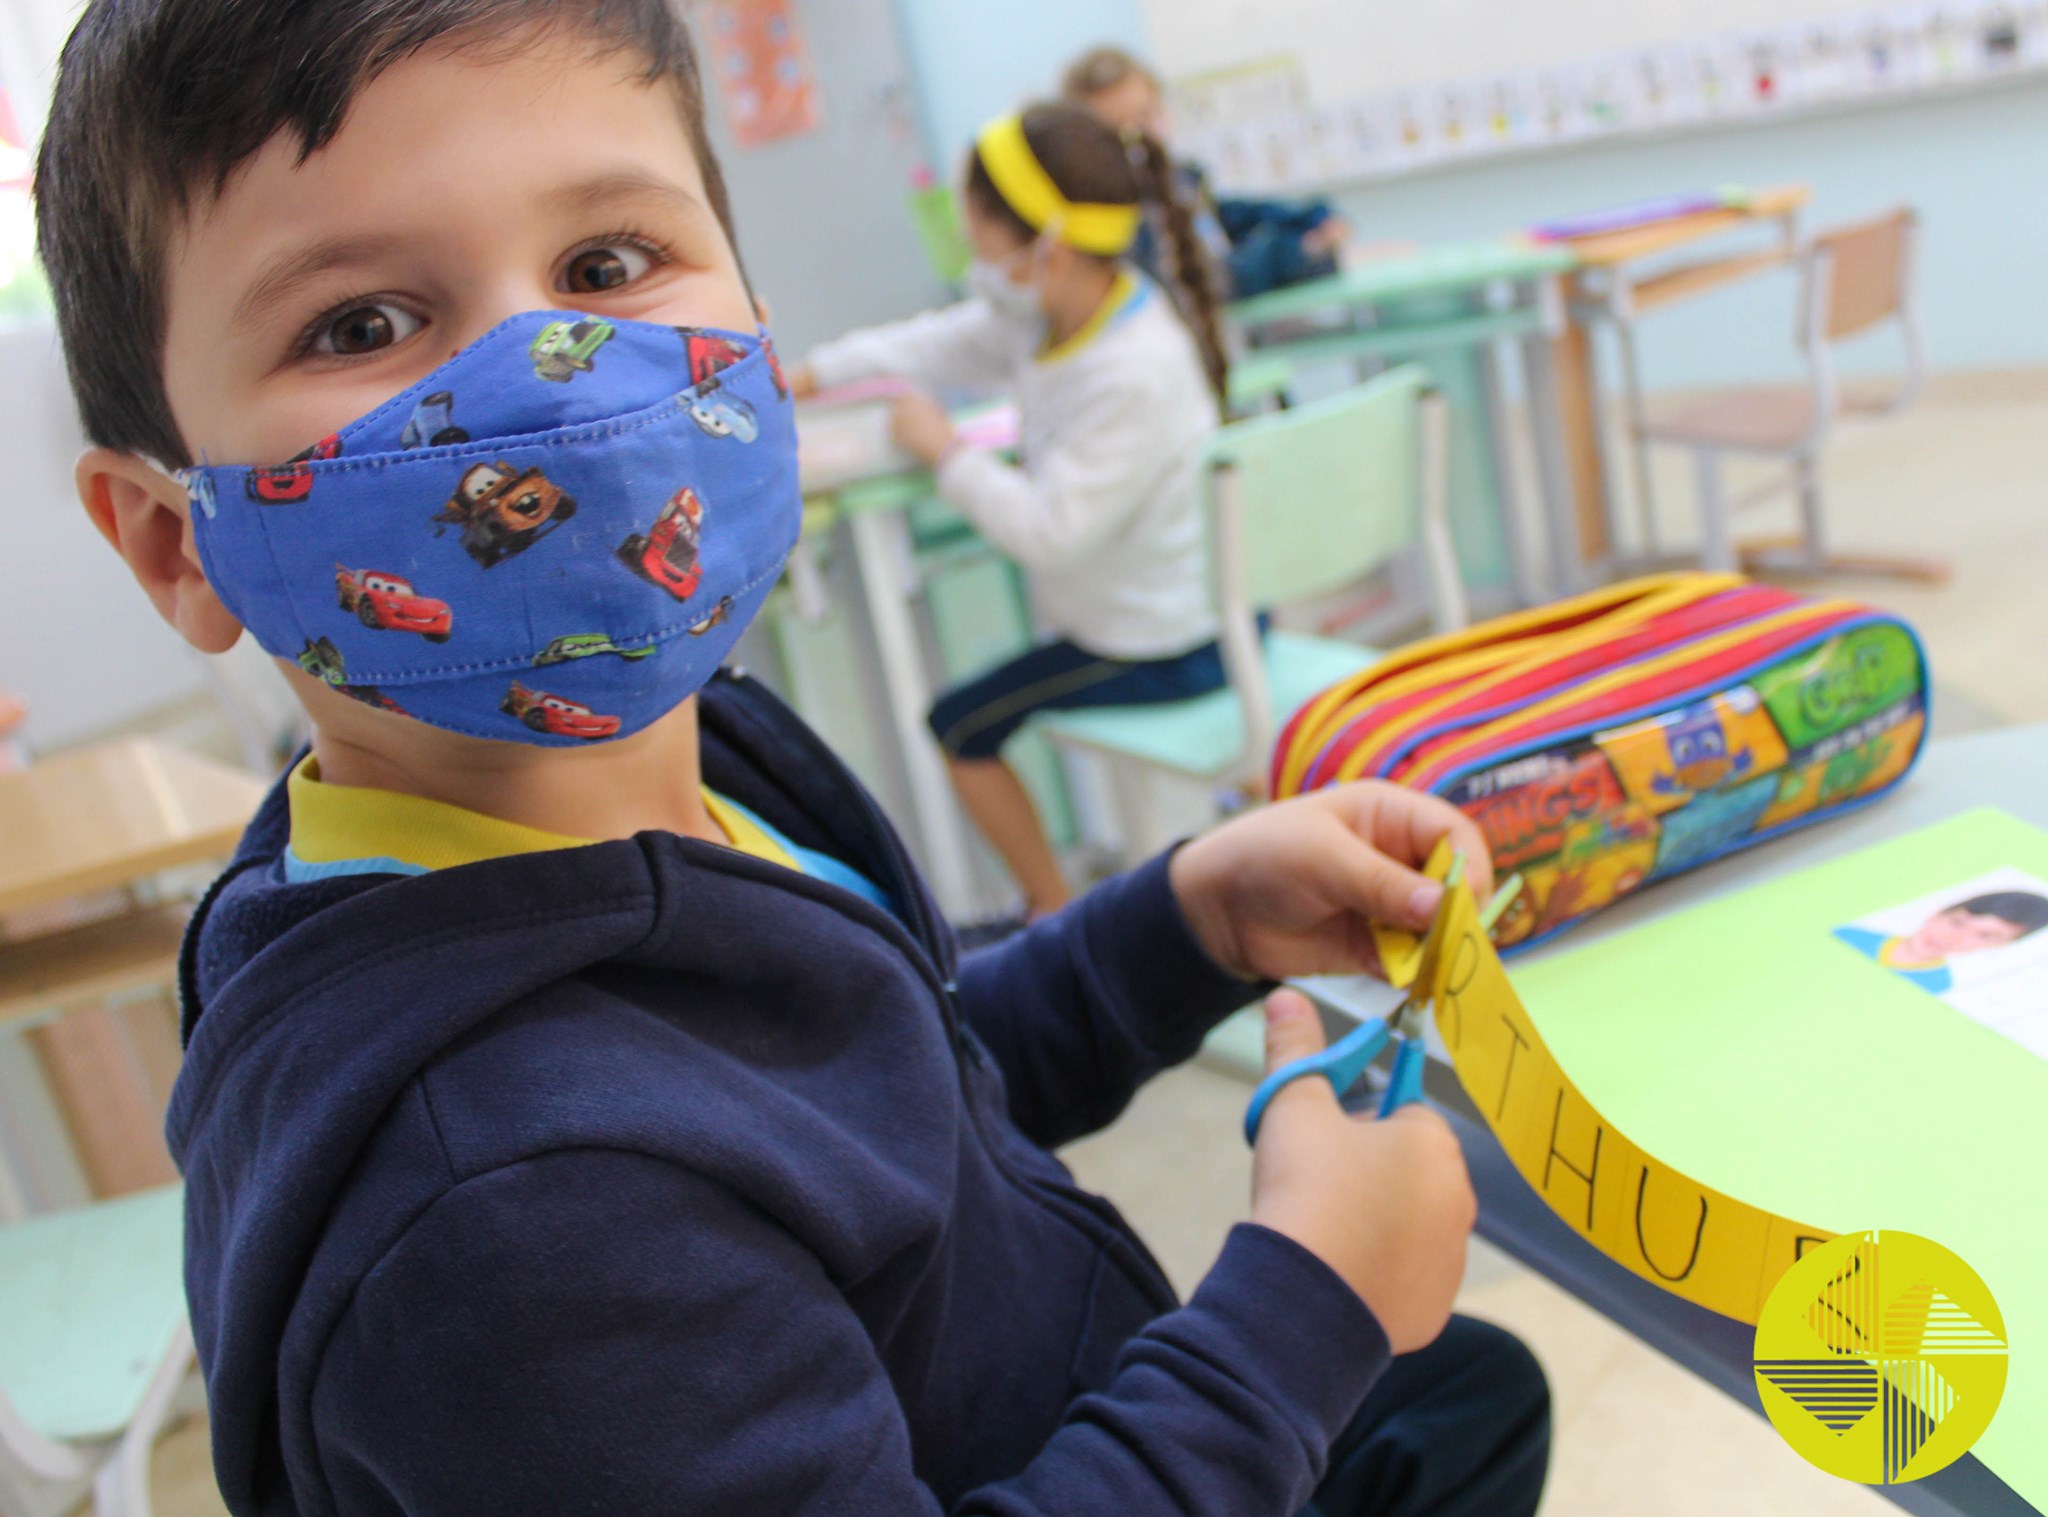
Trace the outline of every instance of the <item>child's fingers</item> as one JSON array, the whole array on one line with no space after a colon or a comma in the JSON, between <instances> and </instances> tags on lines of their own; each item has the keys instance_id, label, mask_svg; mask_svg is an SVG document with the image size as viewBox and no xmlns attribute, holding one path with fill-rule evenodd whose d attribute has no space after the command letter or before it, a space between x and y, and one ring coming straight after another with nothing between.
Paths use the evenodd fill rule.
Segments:
<instances>
[{"instance_id":1,"label":"child's fingers","mask_svg":"<svg viewBox=\"0 0 2048 1517\"><path fill-rule=\"evenodd\" d=\"M1382 851L1419 871L1441 839L1448 837L1454 849L1465 855L1466 881L1477 901L1486 902L1493 892L1493 871L1489 849L1481 830L1465 813L1441 798L1393 785L1375 784L1349 787L1359 792L1355 803L1365 810L1369 821L1367 834Z\"/></svg>"},{"instance_id":2,"label":"child's fingers","mask_svg":"<svg viewBox=\"0 0 2048 1517\"><path fill-rule=\"evenodd\" d=\"M1270 1073L1287 1064L1320 1051L1326 1043L1321 1021L1312 1003L1300 991L1284 988L1271 993L1264 1004L1266 1072Z\"/></svg>"}]
</instances>

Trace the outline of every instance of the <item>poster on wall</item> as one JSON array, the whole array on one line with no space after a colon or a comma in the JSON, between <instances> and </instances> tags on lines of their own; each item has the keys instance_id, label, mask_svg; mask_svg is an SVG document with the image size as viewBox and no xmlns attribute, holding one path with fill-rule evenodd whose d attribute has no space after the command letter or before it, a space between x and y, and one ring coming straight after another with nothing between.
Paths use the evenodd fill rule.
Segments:
<instances>
[{"instance_id":1,"label":"poster on wall","mask_svg":"<svg viewBox=\"0 0 2048 1517\"><path fill-rule=\"evenodd\" d=\"M706 0L704 17L729 129L740 149L756 148L817 131L823 125L815 70L794 0Z\"/></svg>"}]
</instances>

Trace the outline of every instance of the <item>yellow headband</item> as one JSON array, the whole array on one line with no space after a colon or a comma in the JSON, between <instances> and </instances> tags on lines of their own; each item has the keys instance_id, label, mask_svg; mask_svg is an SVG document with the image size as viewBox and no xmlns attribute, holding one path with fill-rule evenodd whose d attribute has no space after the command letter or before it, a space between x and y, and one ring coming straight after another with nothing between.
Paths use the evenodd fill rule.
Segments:
<instances>
[{"instance_id":1,"label":"yellow headband","mask_svg":"<svg viewBox=\"0 0 2048 1517\"><path fill-rule=\"evenodd\" d=\"M1026 139L1021 116L1008 115L990 124L977 140L977 153L1001 198L1035 231L1047 234L1081 251L1111 258L1128 250L1136 236L1143 216L1140 206L1068 202L1037 158Z\"/></svg>"}]
</instances>

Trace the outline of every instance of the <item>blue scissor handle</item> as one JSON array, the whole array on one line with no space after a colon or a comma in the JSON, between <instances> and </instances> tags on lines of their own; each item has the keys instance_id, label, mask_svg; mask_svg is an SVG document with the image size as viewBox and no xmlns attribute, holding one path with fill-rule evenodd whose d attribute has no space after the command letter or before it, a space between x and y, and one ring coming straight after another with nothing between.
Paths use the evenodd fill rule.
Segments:
<instances>
[{"instance_id":1,"label":"blue scissor handle","mask_svg":"<svg viewBox=\"0 0 2048 1517\"><path fill-rule=\"evenodd\" d=\"M1402 1106L1421 1102L1424 1098L1423 1081L1427 1060L1427 1047L1425 1039L1417 1034L1401 1037L1396 1048L1390 1081L1378 1113L1384 1119Z\"/></svg>"},{"instance_id":2,"label":"blue scissor handle","mask_svg":"<svg viewBox=\"0 0 2048 1517\"><path fill-rule=\"evenodd\" d=\"M1247 1144L1254 1143L1265 1109L1279 1090L1295 1080L1310 1075L1326 1076L1340 1099L1378 1055L1393 1034L1386 1019L1372 1017L1337 1042L1315 1054L1289 1062L1265 1077L1253 1094L1245 1116L1244 1128Z\"/></svg>"}]
</instances>

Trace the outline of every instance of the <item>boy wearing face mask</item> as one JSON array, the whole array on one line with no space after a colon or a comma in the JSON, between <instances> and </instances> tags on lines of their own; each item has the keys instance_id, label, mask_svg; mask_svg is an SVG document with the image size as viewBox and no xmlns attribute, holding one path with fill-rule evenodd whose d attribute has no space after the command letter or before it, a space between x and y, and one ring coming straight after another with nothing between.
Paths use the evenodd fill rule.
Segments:
<instances>
[{"instance_id":1,"label":"boy wearing face mask","mask_svg":"<svg viewBox=\"0 0 2048 1517\"><path fill-rule=\"evenodd\" d=\"M1099 1126L1269 976L1356 965L1368 918L1418 925L1436 902L1411 865L1448 834L1486 871L1478 834L1447 806L1372 786L1332 792L1224 828L1114 883L1005 947L962 959L893 830L841 764L772 695L716 664L774 580L799 518L788 396L741 276L688 38L663 0L93 0L66 49L38 169L39 235L92 448L77 471L87 511L170 623L209 653L249 633L287 669L316 732L195 916L181 973L187 1052L168 1127L187 1185L186 1281L222 1493L237 1516L502 1513L1268 1513L1365 1511L1532 1509L1547 1445L1541 1374L1512 1338L1448 1316L1473 1208L1454 1139L1426 1112L1356 1124L1306 1081L1274 1102L1259 1135L1254 1211L1186 1306L1110 1207L1080 1192L1046 1148ZM1300 997L1274 997L1274 1058L1314 1049L1321 1029Z\"/></svg>"},{"instance_id":2,"label":"boy wearing face mask","mask_svg":"<svg viewBox=\"0 0 2048 1517\"><path fill-rule=\"evenodd\" d=\"M1167 184L1171 169L1157 144L1135 133L1127 140L1076 107L1049 104L992 123L969 154L961 210L975 257L967 302L905 322L852 334L816 350L795 377L799 391L889 374L928 388L1001 386L1018 400L1023 430L1017 464L959 446L943 409L921 392L898 403L898 441L935 468L938 493L1029 575L1034 611L1052 639L942 695L929 717L964 807L1021 885L1030 917L1061 907L1070 894L1026 788L1001 758L1002 746L1038 711L1177 701L1224 686L1197 478L1204 443L1216 427L1228 373L1211 290L1197 278L1168 294L1125 260L1149 196L1164 197L1189 256L1174 266L1199 271L1192 225Z\"/></svg>"}]
</instances>

